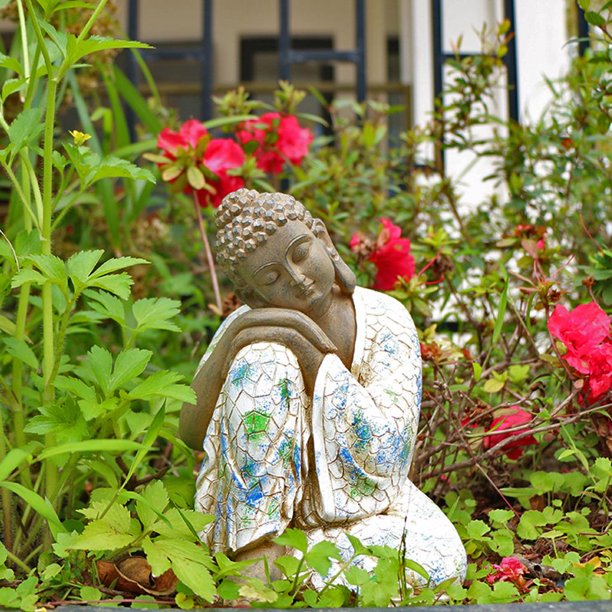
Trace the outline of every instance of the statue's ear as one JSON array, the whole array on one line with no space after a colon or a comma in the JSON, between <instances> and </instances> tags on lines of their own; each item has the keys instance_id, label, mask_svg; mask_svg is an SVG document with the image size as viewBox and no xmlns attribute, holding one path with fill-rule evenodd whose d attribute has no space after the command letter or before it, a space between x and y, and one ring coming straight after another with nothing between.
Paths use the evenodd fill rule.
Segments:
<instances>
[{"instance_id":1,"label":"statue's ear","mask_svg":"<svg viewBox=\"0 0 612 612\"><path fill-rule=\"evenodd\" d=\"M323 222L319 219L314 219L312 229L314 235L323 242L331 260L334 266L336 280L342 292L350 295L354 290L356 283L356 276L346 263L342 260L335 247Z\"/></svg>"}]
</instances>

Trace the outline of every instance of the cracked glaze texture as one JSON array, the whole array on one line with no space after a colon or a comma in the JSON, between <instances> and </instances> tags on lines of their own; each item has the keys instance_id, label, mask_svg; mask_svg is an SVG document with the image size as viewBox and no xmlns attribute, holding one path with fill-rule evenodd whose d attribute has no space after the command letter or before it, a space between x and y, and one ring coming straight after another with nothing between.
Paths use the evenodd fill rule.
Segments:
<instances>
[{"instance_id":1,"label":"cracked glaze texture","mask_svg":"<svg viewBox=\"0 0 612 612\"><path fill-rule=\"evenodd\" d=\"M424 566L435 584L451 577L464 578L466 562L465 551L456 531L440 509L407 479L417 432L421 395L421 368L419 344L414 324L405 308L390 296L357 287L353 296L358 333L350 372L336 355L326 355L318 372L312 400L307 396L297 359L290 350L277 343L257 343L243 348L235 358L221 392L204 441L205 458L197 480L196 508L217 518L201 536L214 551L236 552L280 535L288 526L304 529L311 544L326 539L337 544L346 558L353 552L345 533L358 537L365 545L378 544L399 548L405 531L407 557ZM244 306L225 321L204 358L203 362L228 324L248 309ZM360 558L359 565L369 570L370 559Z\"/></svg>"}]
</instances>

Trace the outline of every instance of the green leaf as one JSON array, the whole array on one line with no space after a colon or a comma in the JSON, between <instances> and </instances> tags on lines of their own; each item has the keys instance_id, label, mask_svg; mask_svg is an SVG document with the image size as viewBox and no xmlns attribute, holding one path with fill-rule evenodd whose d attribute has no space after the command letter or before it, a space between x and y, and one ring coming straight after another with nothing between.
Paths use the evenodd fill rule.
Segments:
<instances>
[{"instance_id":1,"label":"green leaf","mask_svg":"<svg viewBox=\"0 0 612 612\"><path fill-rule=\"evenodd\" d=\"M160 481L154 481L145 488L142 493L142 500L139 500L136 505L136 511L145 529L147 530L158 520L158 513L163 513L169 502L168 494L162 482Z\"/></svg>"},{"instance_id":2,"label":"green leaf","mask_svg":"<svg viewBox=\"0 0 612 612\"><path fill-rule=\"evenodd\" d=\"M595 26L604 27L606 26L606 19L600 14L594 11L585 11L585 18L588 23Z\"/></svg>"},{"instance_id":3,"label":"green leaf","mask_svg":"<svg viewBox=\"0 0 612 612\"><path fill-rule=\"evenodd\" d=\"M356 586L360 586L365 584L369 582L371 578L369 573L363 569L357 566L351 566L346 569L344 573L344 577L349 584Z\"/></svg>"},{"instance_id":4,"label":"green leaf","mask_svg":"<svg viewBox=\"0 0 612 612\"><path fill-rule=\"evenodd\" d=\"M493 509L488 514L490 520L501 525L506 525L516 514L511 510L497 509Z\"/></svg>"},{"instance_id":5,"label":"green leaf","mask_svg":"<svg viewBox=\"0 0 612 612\"><path fill-rule=\"evenodd\" d=\"M90 274L104 253L104 250L95 250L91 251L80 251L71 256L66 265L69 274L75 285L85 285Z\"/></svg>"},{"instance_id":6,"label":"green leaf","mask_svg":"<svg viewBox=\"0 0 612 612\"><path fill-rule=\"evenodd\" d=\"M112 375L109 382L109 390L111 393L131 381L143 372L152 356L152 352L147 350L139 349L133 349L123 350L116 358Z\"/></svg>"},{"instance_id":7,"label":"green leaf","mask_svg":"<svg viewBox=\"0 0 612 612\"><path fill-rule=\"evenodd\" d=\"M159 537L153 542L158 554L165 554L170 561L173 570L180 581L187 586L197 595L209 602L213 601L215 594L215 584L207 565L211 564L211 559L201 546L191 542L170 539Z\"/></svg>"},{"instance_id":8,"label":"green leaf","mask_svg":"<svg viewBox=\"0 0 612 612\"><path fill-rule=\"evenodd\" d=\"M10 336L14 336L16 332L16 327L15 323L5 316L0 313L0 331Z\"/></svg>"},{"instance_id":9,"label":"green leaf","mask_svg":"<svg viewBox=\"0 0 612 612\"><path fill-rule=\"evenodd\" d=\"M306 563L312 568L316 570L321 576L325 577L328 573L331 567L331 559L341 560L342 558L337 546L330 542L326 541L323 541L316 544L306 553L305 558Z\"/></svg>"},{"instance_id":10,"label":"green leaf","mask_svg":"<svg viewBox=\"0 0 612 612\"><path fill-rule=\"evenodd\" d=\"M97 181L107 178L126 178L134 180L144 180L153 183L157 182L154 176L149 169L142 168L124 159L112 156L108 156L100 160L99 164L90 171L85 178L85 185L90 186Z\"/></svg>"},{"instance_id":11,"label":"green leaf","mask_svg":"<svg viewBox=\"0 0 612 612\"><path fill-rule=\"evenodd\" d=\"M149 262L144 259L132 257L120 257L111 259L103 263L91 276L92 279L97 279L101 277L135 265L148 264Z\"/></svg>"},{"instance_id":12,"label":"green leaf","mask_svg":"<svg viewBox=\"0 0 612 612\"><path fill-rule=\"evenodd\" d=\"M78 442L63 444L47 450L43 452L35 458L35 461L43 461L49 458L64 454L95 452L122 452L139 450L142 446L139 442L128 440L102 439L99 440L93 439Z\"/></svg>"},{"instance_id":13,"label":"green leaf","mask_svg":"<svg viewBox=\"0 0 612 612\"><path fill-rule=\"evenodd\" d=\"M23 111L14 119L9 127L8 134L10 140L14 147L13 154L19 151L22 147L38 138L44 127L40 120L41 116L41 112L40 108L34 107Z\"/></svg>"},{"instance_id":14,"label":"green leaf","mask_svg":"<svg viewBox=\"0 0 612 612\"><path fill-rule=\"evenodd\" d=\"M0 463L0 481L5 480L9 477L11 473L23 463L31 461L32 457L31 453L19 448L15 448L10 450ZM0 559L0 565L3 563Z\"/></svg>"},{"instance_id":15,"label":"green leaf","mask_svg":"<svg viewBox=\"0 0 612 612\"><path fill-rule=\"evenodd\" d=\"M180 301L167 298L145 298L137 301L133 304L132 312L137 323L136 330L141 331L148 329L161 329L171 331L181 331L179 327L168 320L179 314L180 310Z\"/></svg>"},{"instance_id":16,"label":"green leaf","mask_svg":"<svg viewBox=\"0 0 612 612\"><path fill-rule=\"evenodd\" d=\"M493 378L486 381L483 387L484 391L490 393L495 393L501 390L505 385L505 381Z\"/></svg>"},{"instance_id":17,"label":"green leaf","mask_svg":"<svg viewBox=\"0 0 612 612\"><path fill-rule=\"evenodd\" d=\"M306 555L308 547L308 541L306 536L303 531L293 528L287 528L284 533L273 540L276 543L299 551Z\"/></svg>"},{"instance_id":18,"label":"green leaf","mask_svg":"<svg viewBox=\"0 0 612 612\"><path fill-rule=\"evenodd\" d=\"M142 547L148 561L151 566L151 571L154 576L158 576L162 574L172 566L169 558L162 547L158 547L148 536L143 540ZM145 523L145 529L147 527Z\"/></svg>"},{"instance_id":19,"label":"green leaf","mask_svg":"<svg viewBox=\"0 0 612 612\"><path fill-rule=\"evenodd\" d=\"M42 285L46 282L46 278L40 273L30 268L24 268L13 277L11 284L11 288L18 288L24 284L29 283L37 285Z\"/></svg>"},{"instance_id":20,"label":"green leaf","mask_svg":"<svg viewBox=\"0 0 612 612\"><path fill-rule=\"evenodd\" d=\"M20 63L16 58L8 56L0 52L0 68L6 69L14 72L20 75L24 74L23 73L23 68Z\"/></svg>"},{"instance_id":21,"label":"green leaf","mask_svg":"<svg viewBox=\"0 0 612 612\"><path fill-rule=\"evenodd\" d=\"M119 40L95 35L79 42L74 36L69 36L68 41L68 51L66 60L66 64L70 66L76 63L82 58L87 55L106 50L117 49L126 49L130 48L137 49L148 49L153 48L147 44L129 40Z\"/></svg>"},{"instance_id":22,"label":"green leaf","mask_svg":"<svg viewBox=\"0 0 612 612\"><path fill-rule=\"evenodd\" d=\"M473 371L474 375L474 379L477 383L480 380L482 372L482 367L479 363L475 362L472 362Z\"/></svg>"},{"instance_id":23,"label":"green leaf","mask_svg":"<svg viewBox=\"0 0 612 612\"><path fill-rule=\"evenodd\" d=\"M128 393L129 399L137 399L148 400L154 397L161 397L175 399L184 402L195 403L196 400L194 391L187 385L183 384L175 384L184 377L176 372L166 371L161 371L153 374L147 378Z\"/></svg>"},{"instance_id":24,"label":"green leaf","mask_svg":"<svg viewBox=\"0 0 612 612\"><path fill-rule=\"evenodd\" d=\"M47 520L54 537L61 532L65 530L52 505L48 500L44 499L36 493L20 484L12 482L0 481L0 488L4 488L14 493L19 496L35 511Z\"/></svg>"},{"instance_id":25,"label":"green leaf","mask_svg":"<svg viewBox=\"0 0 612 612\"><path fill-rule=\"evenodd\" d=\"M31 255L26 258L34 263L34 264L46 278L52 282L61 286L65 286L67 282L66 266L63 261L59 257L52 255Z\"/></svg>"},{"instance_id":26,"label":"green leaf","mask_svg":"<svg viewBox=\"0 0 612 612\"><path fill-rule=\"evenodd\" d=\"M27 83L27 79L23 78L15 79L9 79L5 81L2 87L2 91L1 96L2 102L5 102L8 97L13 94L21 90Z\"/></svg>"},{"instance_id":27,"label":"green leaf","mask_svg":"<svg viewBox=\"0 0 612 612\"><path fill-rule=\"evenodd\" d=\"M114 503L106 509L105 515L87 524L81 535L75 538L69 548L85 550L114 550L128 546L135 540L138 535L132 532L132 522L129 510L118 503ZM82 511L88 518L94 515L100 516L100 510L105 504L101 503L94 508Z\"/></svg>"},{"instance_id":28,"label":"green leaf","mask_svg":"<svg viewBox=\"0 0 612 612\"><path fill-rule=\"evenodd\" d=\"M118 274L108 274L98 278L90 277L88 284L89 287L97 287L114 294L124 300L127 300L130 294L130 289L134 279L126 273L122 273Z\"/></svg>"},{"instance_id":29,"label":"green leaf","mask_svg":"<svg viewBox=\"0 0 612 612\"><path fill-rule=\"evenodd\" d=\"M33 351L23 339L13 338L4 338L3 341L7 348L7 353L27 365L34 370L37 370L39 365L37 357Z\"/></svg>"},{"instance_id":30,"label":"green leaf","mask_svg":"<svg viewBox=\"0 0 612 612\"><path fill-rule=\"evenodd\" d=\"M484 535L490 531L490 527L485 523L481 520L473 520L468 523L466 530L469 537L475 539L481 539Z\"/></svg>"},{"instance_id":31,"label":"green leaf","mask_svg":"<svg viewBox=\"0 0 612 612\"><path fill-rule=\"evenodd\" d=\"M25 427L25 431L29 433L34 433L42 435L54 432L57 436L57 441L69 443L77 442L89 437L89 432L86 424L76 404L72 401L68 401L63 404L52 404L45 406L39 408L41 414L35 416L30 419Z\"/></svg>"},{"instance_id":32,"label":"green leaf","mask_svg":"<svg viewBox=\"0 0 612 612\"><path fill-rule=\"evenodd\" d=\"M511 381L516 384L520 383L526 380L529 373L530 367L529 365L523 365L513 364L508 369L508 375Z\"/></svg>"},{"instance_id":33,"label":"green leaf","mask_svg":"<svg viewBox=\"0 0 612 612\"><path fill-rule=\"evenodd\" d=\"M106 318L110 318L118 323L122 326L126 324L124 302L120 299L104 291L88 291L86 293L87 297L91 299L90 306L97 312Z\"/></svg>"}]
</instances>

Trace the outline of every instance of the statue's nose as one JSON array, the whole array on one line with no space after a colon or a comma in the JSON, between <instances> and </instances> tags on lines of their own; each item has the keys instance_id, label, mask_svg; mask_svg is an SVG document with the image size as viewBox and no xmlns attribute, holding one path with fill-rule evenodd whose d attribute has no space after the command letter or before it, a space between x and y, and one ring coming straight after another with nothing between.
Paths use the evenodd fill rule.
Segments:
<instances>
[{"instance_id":1,"label":"statue's nose","mask_svg":"<svg viewBox=\"0 0 612 612\"><path fill-rule=\"evenodd\" d=\"M297 266L294 266L287 262L286 269L291 279L291 287L299 287L303 286L306 280L305 276Z\"/></svg>"}]
</instances>

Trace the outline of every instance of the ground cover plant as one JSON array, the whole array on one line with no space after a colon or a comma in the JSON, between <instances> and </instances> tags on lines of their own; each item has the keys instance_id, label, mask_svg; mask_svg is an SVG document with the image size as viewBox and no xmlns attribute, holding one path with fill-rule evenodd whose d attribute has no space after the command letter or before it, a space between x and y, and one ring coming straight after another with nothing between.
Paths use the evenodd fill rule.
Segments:
<instances>
[{"instance_id":1,"label":"ground cover plant","mask_svg":"<svg viewBox=\"0 0 612 612\"><path fill-rule=\"evenodd\" d=\"M330 108L332 135L317 135L317 120L298 112L304 93L281 83L271 109L238 90L216 100L218 120L179 122L154 92L146 101L105 54L143 45L114 38L108 3L19 0L0 4L17 22L14 43L0 55L2 78L0 116L0 421L0 606L29 610L72 602L124 604L143 607L251 604L268 607L332 607L611 599L610 521L612 344L609 315L612 303L610 212L610 2L598 10L581 0L597 39L585 57L575 59L566 78L550 83L553 102L542 117L528 124L511 123L490 112L507 43L508 23L482 35L488 54L454 61L444 98L431 122L391 139L387 130L390 109L381 103L337 103ZM195 471L200 460L176 436L181 403L194 399L187 382L222 317L238 305L223 277L216 280L210 246L214 210L225 193L242 186L290 191L326 223L338 248L357 273L360 284L389 292L408 306L419 329L424 369L422 420L410 478L442 506L459 531L471 560L466 583L413 588L405 576L425 573L399 551L354 542L355 554L378 559L372 576L346 563L319 593L308 587L312 571L325 576L338 552L330 542L307 549L305 535L291 528L278 540L296 551L278 562L285 578L265 583L249 577L247 564L207 551L196 535L210 519L192 510ZM491 197L474 202L457 180L443 176L434 153L444 132L447 151L472 151L491 161ZM137 117L137 140L132 142L125 118L128 107ZM68 133L64 110L76 108L77 127ZM87 15L86 25L75 28L75 11Z\"/></svg>"}]
</instances>

